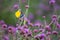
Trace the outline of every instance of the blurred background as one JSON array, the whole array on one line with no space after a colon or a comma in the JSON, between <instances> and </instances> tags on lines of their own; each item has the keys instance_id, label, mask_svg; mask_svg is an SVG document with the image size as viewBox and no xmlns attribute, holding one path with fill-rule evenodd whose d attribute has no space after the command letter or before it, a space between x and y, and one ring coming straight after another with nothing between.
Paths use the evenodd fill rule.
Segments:
<instances>
[{"instance_id":1,"label":"blurred background","mask_svg":"<svg viewBox=\"0 0 60 40\"><path fill-rule=\"evenodd\" d=\"M50 0L30 0L29 5L28 17L27 17L31 22L35 22L38 21L43 23L43 19L42 16L46 16L46 20L49 22L50 19L52 14L55 14L59 15L60 13L60 0L56 0L55 4L54 2L52 7L49 3ZM26 0L22 0L20 1L21 3L20 2L19 4L19 0L0 0L0 20L4 20L7 24L14 25L15 25L18 19L15 17L15 13L19 6L20 6L21 9L24 14L25 12L25 6L27 3L27 1Z\"/></svg>"}]
</instances>

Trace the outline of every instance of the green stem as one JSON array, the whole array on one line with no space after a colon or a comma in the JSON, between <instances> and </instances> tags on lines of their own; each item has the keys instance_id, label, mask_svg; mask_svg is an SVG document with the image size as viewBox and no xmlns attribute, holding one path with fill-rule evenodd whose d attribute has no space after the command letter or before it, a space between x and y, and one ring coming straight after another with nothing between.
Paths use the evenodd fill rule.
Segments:
<instances>
[{"instance_id":1,"label":"green stem","mask_svg":"<svg viewBox=\"0 0 60 40\"><path fill-rule=\"evenodd\" d=\"M21 0L19 0L19 9L21 9Z\"/></svg>"},{"instance_id":2,"label":"green stem","mask_svg":"<svg viewBox=\"0 0 60 40\"><path fill-rule=\"evenodd\" d=\"M27 8L25 12L25 15L27 19L28 13L29 8ZM26 24L26 20L24 20L24 26ZM28 6L30 1L31 0L28 0ZM25 18L25 17L24 16L24 18Z\"/></svg>"},{"instance_id":3,"label":"green stem","mask_svg":"<svg viewBox=\"0 0 60 40\"><path fill-rule=\"evenodd\" d=\"M45 27L47 25L46 20L44 17L44 21Z\"/></svg>"},{"instance_id":4,"label":"green stem","mask_svg":"<svg viewBox=\"0 0 60 40\"><path fill-rule=\"evenodd\" d=\"M55 26L56 26L54 22L53 24L53 30L55 30Z\"/></svg>"},{"instance_id":5,"label":"green stem","mask_svg":"<svg viewBox=\"0 0 60 40\"><path fill-rule=\"evenodd\" d=\"M13 40L13 36L10 32L9 35L10 40Z\"/></svg>"},{"instance_id":6,"label":"green stem","mask_svg":"<svg viewBox=\"0 0 60 40\"><path fill-rule=\"evenodd\" d=\"M26 19L28 15L28 10L27 8L25 13ZM26 20L24 20L24 26L26 24ZM24 16L24 18L25 18L25 17Z\"/></svg>"}]
</instances>

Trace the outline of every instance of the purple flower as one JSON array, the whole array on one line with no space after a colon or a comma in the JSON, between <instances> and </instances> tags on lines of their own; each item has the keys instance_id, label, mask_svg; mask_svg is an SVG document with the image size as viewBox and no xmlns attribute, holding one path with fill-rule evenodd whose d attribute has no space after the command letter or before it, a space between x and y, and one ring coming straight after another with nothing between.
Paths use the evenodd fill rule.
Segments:
<instances>
[{"instance_id":1,"label":"purple flower","mask_svg":"<svg viewBox=\"0 0 60 40\"><path fill-rule=\"evenodd\" d=\"M35 36L34 37L34 38L43 39L47 36L43 33L42 34L38 34Z\"/></svg>"},{"instance_id":2,"label":"purple flower","mask_svg":"<svg viewBox=\"0 0 60 40\"><path fill-rule=\"evenodd\" d=\"M50 0L49 3L49 4L53 4L51 5L55 4L55 0Z\"/></svg>"},{"instance_id":3,"label":"purple flower","mask_svg":"<svg viewBox=\"0 0 60 40\"><path fill-rule=\"evenodd\" d=\"M2 29L6 29L7 27L6 23L5 25L4 23L2 26Z\"/></svg>"},{"instance_id":4,"label":"purple flower","mask_svg":"<svg viewBox=\"0 0 60 40\"><path fill-rule=\"evenodd\" d=\"M27 25L23 25L23 28L28 28L28 26Z\"/></svg>"},{"instance_id":5,"label":"purple flower","mask_svg":"<svg viewBox=\"0 0 60 40\"><path fill-rule=\"evenodd\" d=\"M25 33L24 29L23 31L22 29L20 32L21 35L24 35Z\"/></svg>"},{"instance_id":6,"label":"purple flower","mask_svg":"<svg viewBox=\"0 0 60 40\"><path fill-rule=\"evenodd\" d=\"M39 36L37 35L33 37L37 40L39 40Z\"/></svg>"},{"instance_id":7,"label":"purple flower","mask_svg":"<svg viewBox=\"0 0 60 40\"><path fill-rule=\"evenodd\" d=\"M45 32L45 29L39 29L40 32Z\"/></svg>"},{"instance_id":8,"label":"purple flower","mask_svg":"<svg viewBox=\"0 0 60 40\"><path fill-rule=\"evenodd\" d=\"M52 18L57 18L57 15L53 15Z\"/></svg>"},{"instance_id":9,"label":"purple flower","mask_svg":"<svg viewBox=\"0 0 60 40\"><path fill-rule=\"evenodd\" d=\"M51 31L51 29L49 25L48 25L44 28L48 31Z\"/></svg>"},{"instance_id":10,"label":"purple flower","mask_svg":"<svg viewBox=\"0 0 60 40\"><path fill-rule=\"evenodd\" d=\"M52 34L57 35L59 33L56 31L52 31Z\"/></svg>"},{"instance_id":11,"label":"purple flower","mask_svg":"<svg viewBox=\"0 0 60 40\"><path fill-rule=\"evenodd\" d=\"M29 31L29 29L24 29L25 33L28 33Z\"/></svg>"},{"instance_id":12,"label":"purple flower","mask_svg":"<svg viewBox=\"0 0 60 40\"><path fill-rule=\"evenodd\" d=\"M57 21L57 15L53 15L52 17L52 21L55 22Z\"/></svg>"},{"instance_id":13,"label":"purple flower","mask_svg":"<svg viewBox=\"0 0 60 40\"><path fill-rule=\"evenodd\" d=\"M16 32L16 28L12 26L9 26L8 28L8 32L11 33L15 34Z\"/></svg>"},{"instance_id":14,"label":"purple flower","mask_svg":"<svg viewBox=\"0 0 60 40\"><path fill-rule=\"evenodd\" d=\"M19 30L23 30L23 27L19 26L16 28Z\"/></svg>"},{"instance_id":15,"label":"purple flower","mask_svg":"<svg viewBox=\"0 0 60 40\"><path fill-rule=\"evenodd\" d=\"M28 18L30 20L34 19L34 15L31 13L29 13Z\"/></svg>"},{"instance_id":16,"label":"purple flower","mask_svg":"<svg viewBox=\"0 0 60 40\"><path fill-rule=\"evenodd\" d=\"M25 8L28 9L29 7L29 5L25 5Z\"/></svg>"},{"instance_id":17,"label":"purple flower","mask_svg":"<svg viewBox=\"0 0 60 40\"><path fill-rule=\"evenodd\" d=\"M32 38L32 31L30 29L29 32L27 35L27 36L31 36Z\"/></svg>"},{"instance_id":18,"label":"purple flower","mask_svg":"<svg viewBox=\"0 0 60 40\"><path fill-rule=\"evenodd\" d=\"M44 18L46 18L46 16L41 16Z\"/></svg>"},{"instance_id":19,"label":"purple flower","mask_svg":"<svg viewBox=\"0 0 60 40\"><path fill-rule=\"evenodd\" d=\"M28 28L24 28L23 26L21 27L19 27L20 33L21 34L26 34L30 31L29 30Z\"/></svg>"},{"instance_id":20,"label":"purple flower","mask_svg":"<svg viewBox=\"0 0 60 40\"><path fill-rule=\"evenodd\" d=\"M27 34L28 37L33 35L30 33Z\"/></svg>"},{"instance_id":21,"label":"purple flower","mask_svg":"<svg viewBox=\"0 0 60 40\"><path fill-rule=\"evenodd\" d=\"M29 22L31 21L29 19L27 22L27 26L28 25L31 27L35 26L32 24L34 23Z\"/></svg>"},{"instance_id":22,"label":"purple flower","mask_svg":"<svg viewBox=\"0 0 60 40\"><path fill-rule=\"evenodd\" d=\"M40 27L41 24L39 20L36 20L34 24L34 26L36 26Z\"/></svg>"},{"instance_id":23,"label":"purple flower","mask_svg":"<svg viewBox=\"0 0 60 40\"><path fill-rule=\"evenodd\" d=\"M42 33L43 34L40 34L39 38L42 39L44 39L46 35Z\"/></svg>"},{"instance_id":24,"label":"purple flower","mask_svg":"<svg viewBox=\"0 0 60 40\"><path fill-rule=\"evenodd\" d=\"M0 20L0 25L4 24L6 23L2 20Z\"/></svg>"},{"instance_id":25,"label":"purple flower","mask_svg":"<svg viewBox=\"0 0 60 40\"><path fill-rule=\"evenodd\" d=\"M16 3L13 7L13 8L18 9L19 7L18 3L17 5Z\"/></svg>"},{"instance_id":26,"label":"purple flower","mask_svg":"<svg viewBox=\"0 0 60 40\"><path fill-rule=\"evenodd\" d=\"M24 20L26 20L27 22L31 21L29 20L25 17Z\"/></svg>"},{"instance_id":27,"label":"purple flower","mask_svg":"<svg viewBox=\"0 0 60 40\"><path fill-rule=\"evenodd\" d=\"M47 32L46 34L47 36L53 34L51 32Z\"/></svg>"},{"instance_id":28,"label":"purple flower","mask_svg":"<svg viewBox=\"0 0 60 40\"><path fill-rule=\"evenodd\" d=\"M36 26L40 27L40 23L34 23L34 26Z\"/></svg>"},{"instance_id":29,"label":"purple flower","mask_svg":"<svg viewBox=\"0 0 60 40\"><path fill-rule=\"evenodd\" d=\"M46 40L44 38L40 40Z\"/></svg>"},{"instance_id":30,"label":"purple flower","mask_svg":"<svg viewBox=\"0 0 60 40\"><path fill-rule=\"evenodd\" d=\"M29 23L27 24L31 27L35 26L31 23Z\"/></svg>"},{"instance_id":31,"label":"purple flower","mask_svg":"<svg viewBox=\"0 0 60 40\"><path fill-rule=\"evenodd\" d=\"M9 40L9 38L6 34L3 39L5 40Z\"/></svg>"},{"instance_id":32,"label":"purple flower","mask_svg":"<svg viewBox=\"0 0 60 40\"><path fill-rule=\"evenodd\" d=\"M58 29L60 29L60 24L56 23L58 24L56 24Z\"/></svg>"},{"instance_id":33,"label":"purple flower","mask_svg":"<svg viewBox=\"0 0 60 40\"><path fill-rule=\"evenodd\" d=\"M37 29L34 29L33 32L36 33L40 30Z\"/></svg>"}]
</instances>

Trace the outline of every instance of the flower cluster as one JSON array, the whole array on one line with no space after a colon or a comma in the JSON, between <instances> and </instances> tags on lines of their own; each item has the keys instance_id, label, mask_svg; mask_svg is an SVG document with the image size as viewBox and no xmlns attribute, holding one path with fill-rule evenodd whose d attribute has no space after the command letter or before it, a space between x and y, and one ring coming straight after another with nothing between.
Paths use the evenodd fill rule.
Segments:
<instances>
[{"instance_id":1,"label":"flower cluster","mask_svg":"<svg viewBox=\"0 0 60 40\"><path fill-rule=\"evenodd\" d=\"M3 39L6 40L4 39L9 40L10 39L14 40L18 39L21 40L23 39L30 40L34 39L33 40L37 39L35 40L46 40L44 39L48 40L52 40L54 35L55 36L58 38L57 40L59 40L59 34L60 32L59 33L60 27L60 25L57 19L58 19L57 15L53 15L50 23L48 24L43 24L39 22L33 23L32 23L28 20L26 24L21 26L21 25L14 26L12 25L8 25L2 20L0 20L0 27L1 25L0 30L1 28L0 33L1 33L3 34L1 34ZM45 16L44 19L46 18ZM2 32L1 31L2 29ZM5 35L5 36L4 37L4 35ZM21 38L22 36L22 39ZM51 39L51 37L52 37L52 38Z\"/></svg>"}]
</instances>

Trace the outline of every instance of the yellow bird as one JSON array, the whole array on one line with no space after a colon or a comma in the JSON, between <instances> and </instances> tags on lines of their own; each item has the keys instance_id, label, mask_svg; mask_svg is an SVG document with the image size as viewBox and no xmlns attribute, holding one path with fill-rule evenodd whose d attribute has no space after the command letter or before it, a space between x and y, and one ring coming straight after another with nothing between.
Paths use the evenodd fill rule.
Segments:
<instances>
[{"instance_id":1,"label":"yellow bird","mask_svg":"<svg viewBox=\"0 0 60 40\"><path fill-rule=\"evenodd\" d=\"M21 9L17 10L15 14L16 18L20 18L21 14L21 10L19 10Z\"/></svg>"}]
</instances>

